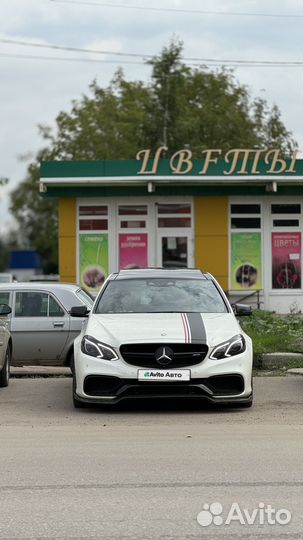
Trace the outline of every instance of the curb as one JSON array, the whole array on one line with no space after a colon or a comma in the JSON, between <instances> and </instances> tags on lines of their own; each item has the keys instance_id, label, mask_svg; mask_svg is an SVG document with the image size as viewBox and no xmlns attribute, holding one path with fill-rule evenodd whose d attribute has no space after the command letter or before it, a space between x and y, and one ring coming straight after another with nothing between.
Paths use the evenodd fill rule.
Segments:
<instances>
[{"instance_id":1,"label":"curb","mask_svg":"<svg viewBox=\"0 0 303 540\"><path fill-rule=\"evenodd\" d=\"M292 368L287 370L287 374L294 375L303 376L303 368Z\"/></svg>"},{"instance_id":2,"label":"curb","mask_svg":"<svg viewBox=\"0 0 303 540\"><path fill-rule=\"evenodd\" d=\"M276 370L285 369L303 369L303 354L299 353L283 352L278 352L276 353L266 353L262 355L261 362L262 369Z\"/></svg>"},{"instance_id":3,"label":"curb","mask_svg":"<svg viewBox=\"0 0 303 540\"><path fill-rule=\"evenodd\" d=\"M17 377L71 377L71 371L69 367L55 366L11 366L10 375L12 378Z\"/></svg>"}]
</instances>

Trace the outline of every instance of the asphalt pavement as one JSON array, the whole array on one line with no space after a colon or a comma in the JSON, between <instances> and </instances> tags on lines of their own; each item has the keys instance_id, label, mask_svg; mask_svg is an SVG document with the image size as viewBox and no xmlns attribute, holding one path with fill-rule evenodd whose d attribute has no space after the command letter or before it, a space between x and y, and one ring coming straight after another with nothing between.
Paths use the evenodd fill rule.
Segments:
<instances>
[{"instance_id":1,"label":"asphalt pavement","mask_svg":"<svg viewBox=\"0 0 303 540\"><path fill-rule=\"evenodd\" d=\"M283 377L259 377L255 379L255 403L251 410L211 409L196 403L160 402L156 404L138 402L122 405L115 409L99 408L76 410L72 407L70 378L11 378L9 388L0 390L0 494L1 507L0 539L19 540L73 540L224 539L252 540L256 539L303 540L303 378L299 376Z\"/></svg>"}]
</instances>

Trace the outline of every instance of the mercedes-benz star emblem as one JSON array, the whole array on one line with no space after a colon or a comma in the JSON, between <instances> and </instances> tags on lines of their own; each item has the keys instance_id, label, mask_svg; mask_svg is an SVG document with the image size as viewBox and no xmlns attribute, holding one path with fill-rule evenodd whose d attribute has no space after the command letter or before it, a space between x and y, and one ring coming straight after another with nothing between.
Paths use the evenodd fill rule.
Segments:
<instances>
[{"instance_id":1,"label":"mercedes-benz star emblem","mask_svg":"<svg viewBox=\"0 0 303 540\"><path fill-rule=\"evenodd\" d=\"M174 354L172 349L167 346L163 346L158 348L155 352L155 359L158 364L162 366L167 366L172 362Z\"/></svg>"}]
</instances>

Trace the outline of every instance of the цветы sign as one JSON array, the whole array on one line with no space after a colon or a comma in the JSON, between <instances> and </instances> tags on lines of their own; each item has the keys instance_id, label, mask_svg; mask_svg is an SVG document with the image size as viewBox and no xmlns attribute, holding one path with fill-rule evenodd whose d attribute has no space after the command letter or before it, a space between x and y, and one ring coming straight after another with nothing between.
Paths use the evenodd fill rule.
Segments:
<instances>
[{"instance_id":1,"label":"\u0446\u0432\u0435\u0442\u044b sign","mask_svg":"<svg viewBox=\"0 0 303 540\"><path fill-rule=\"evenodd\" d=\"M265 174L269 175L288 174L296 174L296 169L297 151L287 160L282 157L280 149L232 149L224 153L221 149L209 149L202 151L201 167L199 167L198 175L206 175L211 167L221 162L225 163L222 173L225 175L252 175ZM157 175L159 165L164 153L168 151L167 146L162 146L157 149L153 158L150 149L145 149L138 152L136 156L137 160L142 161L141 167L137 174L146 175ZM170 172L173 174L185 175L191 173L195 162L192 158L192 151L189 149L181 149L173 154L169 161ZM262 163L262 170L259 169Z\"/></svg>"}]
</instances>

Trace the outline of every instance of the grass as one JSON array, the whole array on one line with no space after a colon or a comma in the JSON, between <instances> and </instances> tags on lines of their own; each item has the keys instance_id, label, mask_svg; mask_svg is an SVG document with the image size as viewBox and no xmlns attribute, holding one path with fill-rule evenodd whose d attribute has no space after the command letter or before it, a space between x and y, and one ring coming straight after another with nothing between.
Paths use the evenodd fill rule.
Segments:
<instances>
[{"instance_id":1,"label":"grass","mask_svg":"<svg viewBox=\"0 0 303 540\"><path fill-rule=\"evenodd\" d=\"M260 356L261 354L275 352L303 352L303 316L297 313L285 315L279 315L271 312L254 310L251 317L241 317L240 323L243 330L252 338L255 356Z\"/></svg>"}]
</instances>

